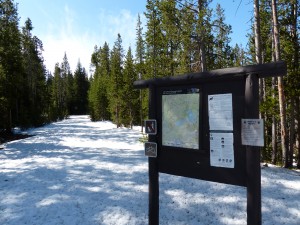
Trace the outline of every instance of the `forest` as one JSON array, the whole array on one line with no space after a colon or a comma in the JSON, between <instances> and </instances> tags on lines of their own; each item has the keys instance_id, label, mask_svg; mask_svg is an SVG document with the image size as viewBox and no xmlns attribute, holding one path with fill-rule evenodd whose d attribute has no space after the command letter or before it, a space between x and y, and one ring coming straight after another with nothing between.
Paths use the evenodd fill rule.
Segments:
<instances>
[{"instance_id":1,"label":"forest","mask_svg":"<svg viewBox=\"0 0 300 225\"><path fill-rule=\"evenodd\" d=\"M14 127L26 128L39 126L66 118L70 115L78 115L89 114L92 121L111 120L119 127L123 126L130 127L143 124L143 120L147 118L148 106L147 91L133 90L134 80L168 76L174 76L187 73L200 72L229 67L237 67L283 60L287 63L288 74L284 77L260 79L260 116L265 122L265 146L262 150L261 160L289 168L295 165L300 169L300 109L299 28L299 13L298 0L253 0L253 15L249 29L247 47L232 43L230 36L233 31L230 24L226 24L224 10L219 3L212 9L212 0L147 0L144 14L147 24L142 24L140 14L137 19L135 50L122 48L122 34L118 34L112 47L106 42L95 46L91 59L92 75L88 76L86 71L79 61L73 73L70 68L66 52L61 63L56 64L53 72L48 71L44 65L42 40L35 36L30 18L23 25L19 25L18 8L14 0L0 0L0 134L12 132Z\"/></svg>"}]
</instances>

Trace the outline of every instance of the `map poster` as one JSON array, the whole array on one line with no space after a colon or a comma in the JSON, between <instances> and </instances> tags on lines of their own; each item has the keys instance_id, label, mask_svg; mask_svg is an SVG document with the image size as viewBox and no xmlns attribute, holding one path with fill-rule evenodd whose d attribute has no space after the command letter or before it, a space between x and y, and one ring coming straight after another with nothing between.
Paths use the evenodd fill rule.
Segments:
<instances>
[{"instance_id":1,"label":"map poster","mask_svg":"<svg viewBox=\"0 0 300 225\"><path fill-rule=\"evenodd\" d=\"M209 124L210 130L215 130L232 131L233 129L233 125L232 94L230 93L228 94L222 94L208 95L208 106L209 120Z\"/></svg>"},{"instance_id":2,"label":"map poster","mask_svg":"<svg viewBox=\"0 0 300 225\"><path fill-rule=\"evenodd\" d=\"M233 137L233 133L210 133L210 165L215 167L219 167L234 168L234 158Z\"/></svg>"},{"instance_id":3,"label":"map poster","mask_svg":"<svg viewBox=\"0 0 300 225\"><path fill-rule=\"evenodd\" d=\"M167 146L184 148L195 149L199 149L199 114L200 94L198 88L188 88L184 89L168 90L163 91L162 96L162 145Z\"/></svg>"}]
</instances>

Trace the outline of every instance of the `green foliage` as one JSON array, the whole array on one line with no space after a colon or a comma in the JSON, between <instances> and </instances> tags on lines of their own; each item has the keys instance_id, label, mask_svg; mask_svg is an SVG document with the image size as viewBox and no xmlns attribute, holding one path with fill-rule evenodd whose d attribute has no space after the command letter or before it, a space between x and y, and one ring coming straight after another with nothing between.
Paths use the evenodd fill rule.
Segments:
<instances>
[{"instance_id":1,"label":"green foliage","mask_svg":"<svg viewBox=\"0 0 300 225\"><path fill-rule=\"evenodd\" d=\"M125 59L123 75L122 95L122 116L121 123L126 126L130 126L132 128L133 124L137 124L139 121L138 122L139 114L139 94L138 90L134 90L133 87L133 83L138 77L135 69L131 48L129 48Z\"/></svg>"},{"instance_id":2,"label":"green foliage","mask_svg":"<svg viewBox=\"0 0 300 225\"><path fill-rule=\"evenodd\" d=\"M13 1L7 0L0 2L0 64L2 68L2 77L3 83L1 97L1 103L4 107L4 112L1 116L1 128L7 130L5 131L10 132L13 126L18 124L19 116L20 115L19 108L20 103L21 105L23 70L22 72L21 43L21 35L18 29L19 21L18 17L17 8Z\"/></svg>"},{"instance_id":3,"label":"green foliage","mask_svg":"<svg viewBox=\"0 0 300 225\"><path fill-rule=\"evenodd\" d=\"M230 37L232 30L231 26L227 24L223 9L218 3L215 9L210 8L211 0L200 1L186 0L169 1L165 0L147 0L145 12L146 22L144 28L138 15L136 30L136 53L132 53L130 47L125 56L120 33L111 50L106 42L100 48L96 46L91 58L91 63L94 71L89 80L85 70L79 62L73 75L65 52L61 65L56 63L53 74L46 71L43 58L43 43L39 38L33 35L33 22L28 18L20 30L17 6L13 0L1 0L0 5L0 131L5 130L9 132L14 125L24 127L37 126L66 117L71 114L85 114L89 111L90 116L93 121L104 120L111 120L119 126L131 127L136 124L141 124L148 114L148 92L144 90L133 90L133 82L138 79L146 79L215 69L236 66L242 66L255 63L255 50L253 29L249 35L248 49L231 42ZM298 129L299 124L294 122L300 120L299 107L295 102L299 101L300 88L299 45L299 7L296 1L280 0L278 6L278 16L280 27L281 58L288 63L288 75L284 79L284 90L286 97L285 106L287 110L288 125L291 135L300 137L292 128ZM277 128L276 134L279 134L279 110L278 95L275 82L269 79L261 80L263 84L263 100L260 105L260 111L265 120L266 134L266 147L262 153L264 159L270 160L274 150L272 144L271 128L274 117ZM260 0L262 63L270 62L274 51L272 41L272 13L269 0ZM275 153L278 160L282 157L278 148ZM295 143L290 143L291 149L296 145L293 137L289 139Z\"/></svg>"},{"instance_id":4,"label":"green foliage","mask_svg":"<svg viewBox=\"0 0 300 225\"><path fill-rule=\"evenodd\" d=\"M36 36L32 36L31 32L33 28L32 24L30 19L28 18L25 23L25 25L22 29L22 37L21 41L23 61L23 68L24 72L23 79L22 83L25 84L21 87L23 88L22 93L25 93L22 95L21 110L22 114L20 116L20 124L22 127L37 126L44 124L46 119L45 117L46 87L45 68L44 68L42 55L43 47L42 43Z\"/></svg>"},{"instance_id":5,"label":"green foliage","mask_svg":"<svg viewBox=\"0 0 300 225\"><path fill-rule=\"evenodd\" d=\"M74 89L73 96L73 107L71 114L76 115L86 115L88 112L88 95L89 83L87 75L85 70L82 66L80 62L78 62L77 67L74 73L73 84L73 91Z\"/></svg>"},{"instance_id":6,"label":"green foliage","mask_svg":"<svg viewBox=\"0 0 300 225\"><path fill-rule=\"evenodd\" d=\"M123 74L123 59L124 55L123 51L121 35L119 33L117 39L118 40L116 40L111 53L111 71L108 89L109 93L108 92L109 100L109 109L112 116L112 120L117 124L117 128L121 126L121 122L122 100L122 96Z\"/></svg>"},{"instance_id":7,"label":"green foliage","mask_svg":"<svg viewBox=\"0 0 300 225\"><path fill-rule=\"evenodd\" d=\"M109 46L105 42L103 47L98 49L99 48L95 47L95 51L92 55L92 65L94 66L95 70L94 74L91 80L91 85L88 94L88 98L89 110L90 116L93 121L104 120L111 120L109 109L108 90L110 78L110 64L109 51L110 53Z\"/></svg>"}]
</instances>

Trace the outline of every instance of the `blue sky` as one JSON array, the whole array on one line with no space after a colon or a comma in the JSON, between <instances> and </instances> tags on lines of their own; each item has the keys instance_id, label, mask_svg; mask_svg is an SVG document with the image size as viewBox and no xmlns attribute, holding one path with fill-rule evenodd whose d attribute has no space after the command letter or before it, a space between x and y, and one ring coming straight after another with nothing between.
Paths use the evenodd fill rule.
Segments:
<instances>
[{"instance_id":1,"label":"blue sky","mask_svg":"<svg viewBox=\"0 0 300 225\"><path fill-rule=\"evenodd\" d=\"M20 20L20 26L23 26L25 21L28 17L32 20L33 26L33 34L42 40L44 47L44 57L46 66L49 71L53 71L56 62L61 63L65 52L66 52L72 71L74 72L79 59L88 72L90 69L90 59L95 45L102 46L106 40L111 48L120 32L123 42L123 46L126 52L129 46L135 49L136 30L137 16L139 13L145 26L145 20L143 14L146 8L146 0L45 0L15 0L18 5L18 9ZM232 39L232 43L237 43L245 46L247 42L246 35L250 28L250 20L252 16L252 9L253 5L251 0L242 0L241 5L239 0L213 0L212 8L218 1L225 10L226 18L226 22L232 26L233 30Z\"/></svg>"}]
</instances>

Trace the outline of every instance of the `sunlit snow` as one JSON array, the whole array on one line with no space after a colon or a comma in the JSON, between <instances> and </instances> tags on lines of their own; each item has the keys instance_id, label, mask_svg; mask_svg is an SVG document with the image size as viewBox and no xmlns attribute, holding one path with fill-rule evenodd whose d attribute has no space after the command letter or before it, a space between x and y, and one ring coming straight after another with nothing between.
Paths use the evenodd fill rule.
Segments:
<instances>
[{"instance_id":1,"label":"sunlit snow","mask_svg":"<svg viewBox=\"0 0 300 225\"><path fill-rule=\"evenodd\" d=\"M143 145L138 139L142 137L139 126L132 130L124 128L118 128L110 122L90 122L88 116L73 116L68 119L40 128L27 131L35 136L29 138L8 143L0 151L0 225L36 224L43 225L63 224L68 225L139 225L148 224L148 159L144 155ZM160 225L226 225L241 225L247 223L246 215L246 188L240 187L174 176L164 174L160 174ZM300 172L274 167L262 167L262 220L264 225L275 225L279 224L300 225Z\"/></svg>"}]
</instances>

